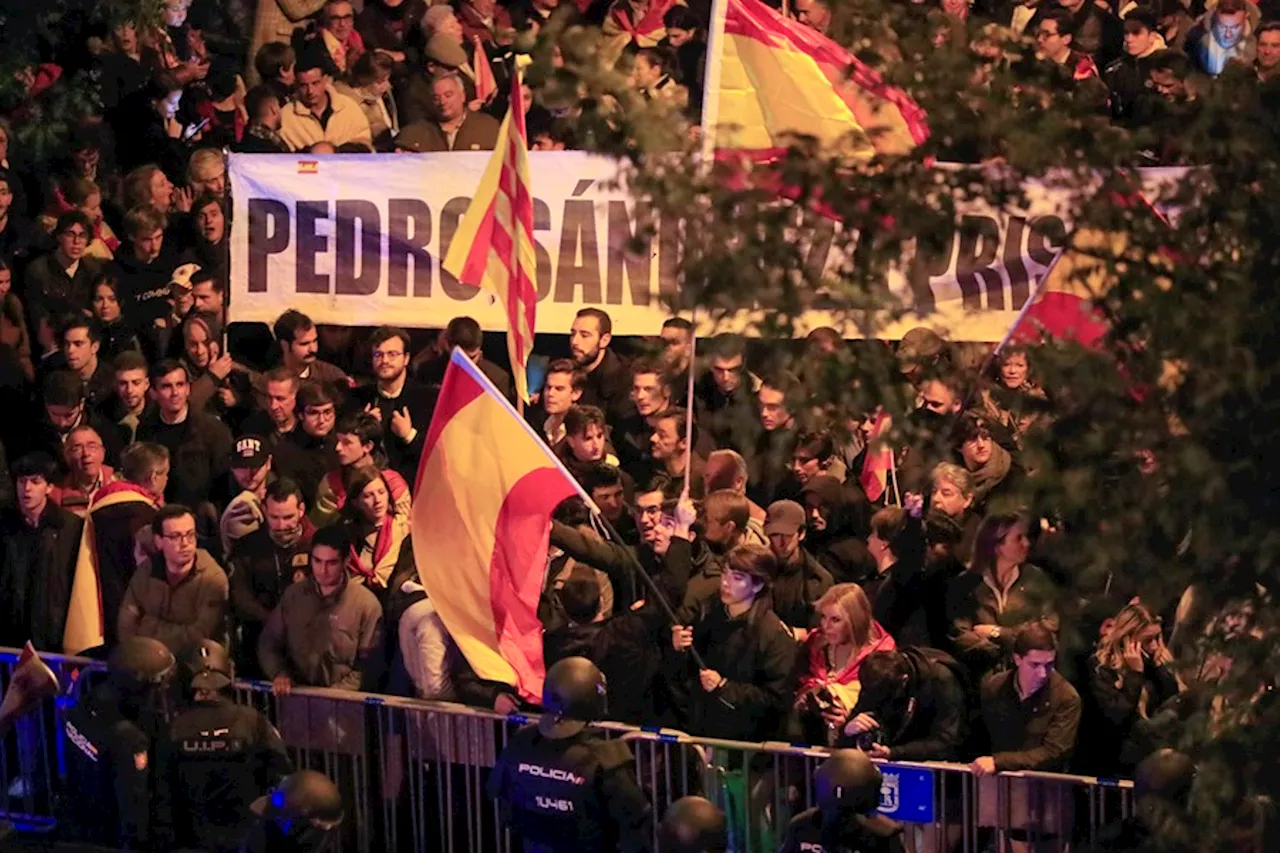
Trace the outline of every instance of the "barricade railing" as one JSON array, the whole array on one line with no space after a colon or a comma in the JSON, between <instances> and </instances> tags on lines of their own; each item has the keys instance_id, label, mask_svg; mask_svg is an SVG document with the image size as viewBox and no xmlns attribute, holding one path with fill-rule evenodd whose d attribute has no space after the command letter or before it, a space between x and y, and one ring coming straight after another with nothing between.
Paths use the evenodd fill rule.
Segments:
<instances>
[{"instance_id":1,"label":"barricade railing","mask_svg":"<svg viewBox=\"0 0 1280 853\"><path fill-rule=\"evenodd\" d=\"M236 700L261 711L276 725L297 766L321 770L336 781L348 806L348 847L365 853L376 850L445 851L449 853L509 853L516 848L501 824L497 806L484 793L489 771L514 730L538 719L531 715L506 715L458 704L317 688L295 688L289 695L275 695L267 682L240 681L235 686ZM1004 773L994 777L977 778L966 764L882 762L881 813L904 823L904 837L911 853L950 850L1063 850L1071 843L1092 840L1103 825L1131 812L1130 782L1050 773ZM790 818L814 804L813 772L829 750L778 743L744 743L606 722L595 726L607 735L625 740L634 754L637 779L652 800L657 814L679 797L701 793L726 810L735 853L774 851ZM100 661L42 654L63 685L63 694L18 725L0 744L0 815L28 830L53 828L57 819L59 781L65 776L64 713L85 689L84 672L102 670ZM0 648L0 686L7 687L19 651Z\"/></svg>"}]
</instances>

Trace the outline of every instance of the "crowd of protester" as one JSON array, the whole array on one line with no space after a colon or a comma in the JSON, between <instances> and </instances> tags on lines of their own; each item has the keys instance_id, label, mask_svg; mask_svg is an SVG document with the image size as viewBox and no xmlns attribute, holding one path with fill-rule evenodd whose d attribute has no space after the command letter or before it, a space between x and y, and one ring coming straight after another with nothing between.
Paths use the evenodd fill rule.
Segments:
<instances>
[{"instance_id":1,"label":"crowd of protester","mask_svg":"<svg viewBox=\"0 0 1280 853\"><path fill-rule=\"evenodd\" d=\"M417 0L261 0L256 6L168 0L163 29L145 33L127 19L81 35L104 102L103 121L77 128L63 158L31 163L14 140L21 108L0 123L0 644L61 652L74 573L86 524L101 583L107 642L149 636L178 651L203 638L229 643L242 675L270 680L279 694L299 685L371 690L515 711L522 705L509 687L477 680L434 610L414 567L410 513L419 459L450 348L460 347L511 394L511 375L485 357L479 324L459 317L430 342L391 326L370 330L321 326L294 310L268 326L227 323L229 205L223 147L249 152L490 149L505 97L475 98L478 57L502 77L516 31L540 25L558 4L549 0L498 7L490 0L427 7ZM900 450L885 493L869 499L860 477L868 455L865 429L813 422L789 370L752 364L742 338L717 336L692 361L690 324L669 319L651 351L629 359L614 342L609 314L585 307L572 324L567 357L551 360L527 417L588 491L619 539L573 500L558 511L542 608L547 663L577 653L594 659L609 678L610 717L721 738L861 745L878 758L971 760L976 771L1068 768L1122 774L1170 735L1188 687L1214 670L1183 671L1170 651L1170 603L1075 598L1051 559L1064 533L1018 512L1024 435L1054 415L1054 389L1037 386L1034 349L1006 348L992 364L921 329L897 347L920 408L905 414L932 437ZM1189 97L1195 74L1267 82L1280 66L1280 27L1250 2L1223 0L1204 13L1178 5L1109 7L1048 1L981 13L1035 36L1045 56L1105 82L1117 121L1143 121L1152 98ZM578 9L608 33L646 94L698 109L706 8L620 2ZM1059 654L1062 614L1088 642L1074 660ZM821 30L831 16L817 0L790 4L799 19ZM59 65L32 65L29 98L57 84ZM538 144L557 148L553 117L529 106ZM828 329L811 336L810 358L829 356L846 343ZM979 11L945 0L941 12L957 20ZM658 605L657 590L676 608L675 625ZM1082 719L1092 736L1077 746Z\"/></svg>"}]
</instances>

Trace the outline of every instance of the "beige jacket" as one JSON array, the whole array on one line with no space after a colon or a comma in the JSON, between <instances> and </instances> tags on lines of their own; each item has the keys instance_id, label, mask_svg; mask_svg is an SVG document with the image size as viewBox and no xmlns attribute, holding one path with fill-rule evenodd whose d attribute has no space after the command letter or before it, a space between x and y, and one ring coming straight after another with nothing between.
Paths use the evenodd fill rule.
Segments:
<instances>
[{"instance_id":1,"label":"beige jacket","mask_svg":"<svg viewBox=\"0 0 1280 853\"><path fill-rule=\"evenodd\" d=\"M382 608L374 594L362 584L345 580L342 586L328 597L322 597L314 580L308 577L289 586L269 618L259 639L258 656L264 673L270 680L283 673L300 685L360 690L367 675L371 686L378 673L373 671L382 652Z\"/></svg>"},{"instance_id":2,"label":"beige jacket","mask_svg":"<svg viewBox=\"0 0 1280 853\"><path fill-rule=\"evenodd\" d=\"M372 136L369 124L359 103L329 87L328 91L333 111L326 126L322 126L310 109L293 99L283 109L280 136L293 152L301 151L318 142L325 141L337 146L352 143L361 143L372 152Z\"/></svg>"}]
</instances>

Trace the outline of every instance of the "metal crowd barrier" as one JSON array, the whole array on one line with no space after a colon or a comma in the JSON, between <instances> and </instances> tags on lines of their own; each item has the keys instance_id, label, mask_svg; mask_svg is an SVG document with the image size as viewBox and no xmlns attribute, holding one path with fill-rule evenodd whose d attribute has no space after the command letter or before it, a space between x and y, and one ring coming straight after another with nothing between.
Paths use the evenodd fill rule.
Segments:
<instances>
[{"instance_id":1,"label":"metal crowd barrier","mask_svg":"<svg viewBox=\"0 0 1280 853\"><path fill-rule=\"evenodd\" d=\"M488 772L513 731L537 717L497 713L454 704L324 689L298 688L288 696L273 696L268 682L238 682L235 699L263 711L278 728L297 766L316 769L336 780L348 804L348 848L368 853L375 850L438 851L445 853L510 853L518 849L501 825L495 804L483 793ZM904 838L911 853L1001 851L1059 851L1094 838L1100 827L1131 812L1131 782L1047 773L1008 773L986 778L975 778L966 765L885 763L880 812L904 824ZM679 732L603 722L599 729L630 744L638 779L660 814L667 804L687 794L701 794L720 804L728 816L734 853L774 852L789 819L813 804L812 774L828 751L776 743L753 744L688 736ZM20 723L0 744L0 815L27 831L52 830L56 824L58 783L65 776L63 716L84 688L83 672L102 670L102 664L82 658L42 655L63 684L63 694ZM7 687L19 651L0 648L0 687Z\"/></svg>"}]
</instances>

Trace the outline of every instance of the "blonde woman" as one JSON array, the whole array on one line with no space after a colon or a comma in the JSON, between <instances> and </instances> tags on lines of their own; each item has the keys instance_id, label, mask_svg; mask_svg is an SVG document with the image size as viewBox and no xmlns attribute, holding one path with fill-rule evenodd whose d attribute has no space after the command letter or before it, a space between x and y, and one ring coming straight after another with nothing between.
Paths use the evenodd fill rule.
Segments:
<instances>
[{"instance_id":1,"label":"blonde woman","mask_svg":"<svg viewBox=\"0 0 1280 853\"><path fill-rule=\"evenodd\" d=\"M807 742L822 745L833 745L850 712L856 705L860 689L859 673L863 659L875 652L896 650L896 642L873 617L870 602L860 585L846 583L833 586L816 603L815 608L820 618L820 626L809 635L797 659L800 672L795 706Z\"/></svg>"},{"instance_id":2,"label":"blonde woman","mask_svg":"<svg viewBox=\"0 0 1280 853\"><path fill-rule=\"evenodd\" d=\"M1078 748L1077 757L1083 771L1107 775L1131 771L1142 749L1126 750L1125 745L1136 733L1141 740L1141 723L1151 719L1162 705L1185 689L1172 668L1174 658L1165 644L1162 621L1135 599L1104 623L1090 665L1086 701L1086 720L1091 737Z\"/></svg>"}]
</instances>

